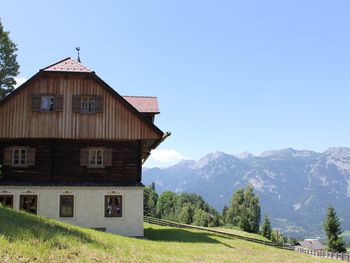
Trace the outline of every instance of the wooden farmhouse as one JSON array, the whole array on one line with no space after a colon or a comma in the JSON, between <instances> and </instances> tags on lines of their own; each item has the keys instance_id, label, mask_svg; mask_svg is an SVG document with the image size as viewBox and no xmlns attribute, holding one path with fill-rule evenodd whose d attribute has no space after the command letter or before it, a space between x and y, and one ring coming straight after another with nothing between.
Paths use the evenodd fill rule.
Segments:
<instances>
[{"instance_id":1,"label":"wooden farmhouse","mask_svg":"<svg viewBox=\"0 0 350 263\"><path fill-rule=\"evenodd\" d=\"M67 58L41 70L0 102L0 203L11 208L24 210L31 213L77 225L129 236L143 236L143 186L141 182L142 164L156 147L170 134L164 133L154 125L154 116L159 113L157 97L149 97L121 96L93 72L76 60Z\"/></svg>"}]
</instances>

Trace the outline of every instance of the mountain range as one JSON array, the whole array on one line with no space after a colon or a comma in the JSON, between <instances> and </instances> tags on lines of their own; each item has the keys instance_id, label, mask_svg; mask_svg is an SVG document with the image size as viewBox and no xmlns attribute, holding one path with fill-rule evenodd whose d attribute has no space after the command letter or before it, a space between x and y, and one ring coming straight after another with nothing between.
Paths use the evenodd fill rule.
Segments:
<instances>
[{"instance_id":1,"label":"mountain range","mask_svg":"<svg viewBox=\"0 0 350 263\"><path fill-rule=\"evenodd\" d=\"M155 182L157 192L160 193L168 190L178 192L188 192L200 194L208 203L221 212L224 206L228 206L233 194L237 189L245 187L250 183L254 188L256 193L260 198L262 210L262 217L265 213L270 217L273 226L290 236L299 237L312 237L323 236L323 223L329 204L334 206L341 221L343 230L350 230L350 148L340 147L329 148L329 149L322 153L306 150L295 150L290 148L274 151L266 151L259 156L255 156L246 152L236 156L220 152L211 153L205 156L198 161L184 160L173 166L165 168L144 168L143 173L143 184L148 185Z\"/></svg>"}]
</instances>

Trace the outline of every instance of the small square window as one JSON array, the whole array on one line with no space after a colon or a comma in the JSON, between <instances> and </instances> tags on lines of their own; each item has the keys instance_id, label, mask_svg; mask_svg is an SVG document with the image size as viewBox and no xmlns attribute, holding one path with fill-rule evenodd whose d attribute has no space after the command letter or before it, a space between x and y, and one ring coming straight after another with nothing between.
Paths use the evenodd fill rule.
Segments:
<instances>
[{"instance_id":1,"label":"small square window","mask_svg":"<svg viewBox=\"0 0 350 263\"><path fill-rule=\"evenodd\" d=\"M54 111L55 107L55 97L53 96L42 96L41 99L41 111Z\"/></svg>"},{"instance_id":2,"label":"small square window","mask_svg":"<svg viewBox=\"0 0 350 263\"><path fill-rule=\"evenodd\" d=\"M81 97L81 112L89 113L94 112L95 112L95 97L89 96L85 96Z\"/></svg>"},{"instance_id":3,"label":"small square window","mask_svg":"<svg viewBox=\"0 0 350 263\"><path fill-rule=\"evenodd\" d=\"M0 204L6 207L13 208L13 195L0 195Z\"/></svg>"},{"instance_id":4,"label":"small square window","mask_svg":"<svg viewBox=\"0 0 350 263\"><path fill-rule=\"evenodd\" d=\"M120 195L107 195L109 196L105 196L105 217L122 217L122 196Z\"/></svg>"},{"instance_id":5,"label":"small square window","mask_svg":"<svg viewBox=\"0 0 350 263\"><path fill-rule=\"evenodd\" d=\"M14 148L12 152L12 165L15 166L26 166L27 153L27 149L23 148Z\"/></svg>"},{"instance_id":6,"label":"small square window","mask_svg":"<svg viewBox=\"0 0 350 263\"><path fill-rule=\"evenodd\" d=\"M89 166L103 167L104 165L104 153L103 149L89 149Z\"/></svg>"},{"instance_id":7,"label":"small square window","mask_svg":"<svg viewBox=\"0 0 350 263\"><path fill-rule=\"evenodd\" d=\"M29 213L36 214L37 214L37 196L35 195L20 195L20 203L19 207L20 209L25 211Z\"/></svg>"},{"instance_id":8,"label":"small square window","mask_svg":"<svg viewBox=\"0 0 350 263\"><path fill-rule=\"evenodd\" d=\"M72 195L61 195L60 198L60 211L59 213L61 218L70 218L74 217L74 196Z\"/></svg>"}]
</instances>

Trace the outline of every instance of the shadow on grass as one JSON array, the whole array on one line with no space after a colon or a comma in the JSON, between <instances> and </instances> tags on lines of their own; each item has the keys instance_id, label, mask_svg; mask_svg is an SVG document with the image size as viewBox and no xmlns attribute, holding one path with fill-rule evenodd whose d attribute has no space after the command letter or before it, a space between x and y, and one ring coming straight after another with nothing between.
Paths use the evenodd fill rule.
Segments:
<instances>
[{"instance_id":1,"label":"shadow on grass","mask_svg":"<svg viewBox=\"0 0 350 263\"><path fill-rule=\"evenodd\" d=\"M34 240L41 242L48 242L52 247L63 248L70 245L63 241L79 242L84 243L95 244L99 246L104 246L99 242L94 240L86 234L74 229L74 226L61 226L61 225L44 218L22 212L14 211L15 210L0 207L0 234L4 236L9 242L19 241Z\"/></svg>"},{"instance_id":2,"label":"shadow on grass","mask_svg":"<svg viewBox=\"0 0 350 263\"><path fill-rule=\"evenodd\" d=\"M145 229L145 235L148 240L157 241L172 242L176 242L199 243L206 243L221 244L230 248L235 248L231 246L218 240L213 238L214 236L223 237L223 236L218 235L210 233L202 232L193 232L188 230L171 228L160 228L154 229L152 227Z\"/></svg>"}]
</instances>

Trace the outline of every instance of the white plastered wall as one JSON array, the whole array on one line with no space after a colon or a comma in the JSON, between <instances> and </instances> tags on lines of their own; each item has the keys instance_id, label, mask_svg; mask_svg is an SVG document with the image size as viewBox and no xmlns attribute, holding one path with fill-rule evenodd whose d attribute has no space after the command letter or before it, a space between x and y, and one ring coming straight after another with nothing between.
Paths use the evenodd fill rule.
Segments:
<instances>
[{"instance_id":1,"label":"white plastered wall","mask_svg":"<svg viewBox=\"0 0 350 263\"><path fill-rule=\"evenodd\" d=\"M91 228L105 228L107 232L128 236L143 236L144 232L143 225L143 187L85 187L31 186L0 186L0 194L13 195L14 199L13 201L14 209L19 210L19 205L20 195L38 195L38 204L37 213L42 216L55 219L79 226ZM105 195L122 195L122 218L105 218L104 205ZM66 195L68 194L74 195L74 218L59 218L59 205L60 195Z\"/></svg>"}]
</instances>

